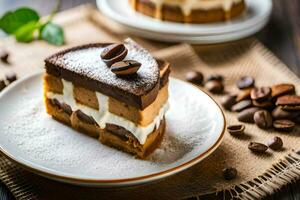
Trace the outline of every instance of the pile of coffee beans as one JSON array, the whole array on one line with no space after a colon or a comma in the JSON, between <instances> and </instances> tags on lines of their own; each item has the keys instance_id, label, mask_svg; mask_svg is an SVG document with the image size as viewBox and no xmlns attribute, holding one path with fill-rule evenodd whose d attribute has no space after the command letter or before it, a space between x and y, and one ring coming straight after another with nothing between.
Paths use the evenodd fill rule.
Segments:
<instances>
[{"instance_id":1,"label":"pile of coffee beans","mask_svg":"<svg viewBox=\"0 0 300 200\"><path fill-rule=\"evenodd\" d=\"M227 94L221 99L221 103L225 109L230 111L237 112L237 117L240 122L251 123L255 123L259 128L264 129L269 129L273 128L279 131L289 132L293 130L296 124L299 123L300 113L300 96L295 95L295 86L292 84L284 83L275 85L268 87L261 87L255 86L255 81L253 77L246 76L240 78L236 83L237 88L239 88L239 92L236 94Z\"/></svg>"}]
</instances>

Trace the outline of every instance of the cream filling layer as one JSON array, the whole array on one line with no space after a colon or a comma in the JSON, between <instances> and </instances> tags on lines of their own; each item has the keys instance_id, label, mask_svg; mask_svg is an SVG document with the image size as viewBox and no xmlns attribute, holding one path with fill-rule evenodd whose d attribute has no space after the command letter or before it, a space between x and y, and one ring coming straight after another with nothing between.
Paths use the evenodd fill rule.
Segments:
<instances>
[{"instance_id":1,"label":"cream filling layer","mask_svg":"<svg viewBox=\"0 0 300 200\"><path fill-rule=\"evenodd\" d=\"M159 127L160 123L169 107L168 103L164 104L161 108L158 115L155 118L152 123L146 126L140 126L122 117L116 115L109 112L109 105L108 101L109 97L98 92L96 94L98 100L99 106L99 110L94 109L84 105L77 103L73 95L73 84L70 82L62 79L63 85L63 94L59 94L51 92L47 92L47 99L56 99L61 103L65 103L69 105L73 111L81 110L85 114L92 117L97 122L101 129L104 129L106 126L106 124L112 124L117 125L124 128L133 134L142 145L146 142L147 137L154 129Z\"/></svg>"},{"instance_id":2,"label":"cream filling layer","mask_svg":"<svg viewBox=\"0 0 300 200\"><path fill-rule=\"evenodd\" d=\"M196 9L207 10L218 8L222 8L223 10L227 12L231 9L233 5L242 1L243 0L149 0L153 3L154 3L159 10L161 9L163 5L167 5L180 7L184 15L188 16L191 12L191 11ZM155 17L159 17L158 13Z\"/></svg>"}]
</instances>

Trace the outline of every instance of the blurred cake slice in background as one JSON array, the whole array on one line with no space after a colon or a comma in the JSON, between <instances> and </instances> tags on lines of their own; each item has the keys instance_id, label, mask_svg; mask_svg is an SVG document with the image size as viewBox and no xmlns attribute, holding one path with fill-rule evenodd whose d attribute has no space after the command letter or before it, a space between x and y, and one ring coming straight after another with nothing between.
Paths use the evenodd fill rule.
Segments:
<instances>
[{"instance_id":1,"label":"blurred cake slice in background","mask_svg":"<svg viewBox=\"0 0 300 200\"><path fill-rule=\"evenodd\" d=\"M129 0L132 7L136 11L148 16L162 20L167 21L179 22L184 23L208 23L226 21L241 15L246 8L245 0Z\"/></svg>"}]
</instances>

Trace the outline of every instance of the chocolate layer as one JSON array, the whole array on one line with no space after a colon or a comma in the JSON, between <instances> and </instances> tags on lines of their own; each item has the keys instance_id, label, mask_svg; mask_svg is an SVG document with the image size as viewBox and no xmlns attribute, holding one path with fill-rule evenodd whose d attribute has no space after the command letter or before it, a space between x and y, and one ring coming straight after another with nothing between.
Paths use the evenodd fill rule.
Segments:
<instances>
[{"instance_id":1,"label":"chocolate layer","mask_svg":"<svg viewBox=\"0 0 300 200\"><path fill-rule=\"evenodd\" d=\"M62 78L73 83L74 85L84 87L90 90L99 92L112 97L142 110L153 102L156 98L160 85L159 68L156 61L147 51L128 38L124 43L128 51L127 59L133 59L143 64L135 76L125 78L119 77L112 73L105 63L101 60L100 55L106 45L110 45L107 43L90 44L72 48L58 53L51 56L45 60L46 72L59 78Z\"/></svg>"}]
</instances>

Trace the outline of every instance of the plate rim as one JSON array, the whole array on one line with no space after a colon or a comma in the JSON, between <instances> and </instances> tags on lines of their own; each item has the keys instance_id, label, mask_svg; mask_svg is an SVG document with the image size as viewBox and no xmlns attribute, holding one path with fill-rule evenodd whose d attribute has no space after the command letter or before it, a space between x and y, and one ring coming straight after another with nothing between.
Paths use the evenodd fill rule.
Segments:
<instances>
[{"instance_id":1,"label":"plate rim","mask_svg":"<svg viewBox=\"0 0 300 200\"><path fill-rule=\"evenodd\" d=\"M166 30L159 29L151 27L148 27L136 25L129 24L126 20L122 20L122 16L118 14L115 13L117 12L112 13L111 9L106 8L104 7L108 7L110 1L106 0L96 0L96 3L99 10L107 17L118 23L128 27L138 29L142 29L145 31L150 31L158 33L171 34L185 35L194 36L218 34L220 35L224 34L228 34L233 32L237 32L246 28L249 28L262 21L270 17L272 11L273 5L273 4L272 0L268 0L265 2L268 6L268 10L260 16L255 16L251 19L248 19L248 21L237 24L235 29L228 27L227 28L225 32L224 29L224 24L222 29L222 25L219 24L219 27L217 27L218 31L217 34L215 29L217 28L215 27L202 27L201 33L199 33L200 29L195 33L193 33L193 32L197 25L199 29L200 25L201 27L201 24L192 24L192 25L194 29L193 29L188 31L184 29L174 28ZM167 23L171 23L173 22L169 22ZM180 24L183 25L185 24Z\"/></svg>"},{"instance_id":2,"label":"plate rim","mask_svg":"<svg viewBox=\"0 0 300 200\"><path fill-rule=\"evenodd\" d=\"M29 171L47 178L67 183L75 184L79 185L96 186L122 186L135 185L150 182L161 179L168 176L181 172L190 167L198 163L215 151L219 147L223 140L225 135L226 121L225 115L219 104L206 92L194 85L176 78L171 77L177 81L182 82L191 86L198 90L202 91L206 95L214 102L220 112L222 116L223 123L223 127L221 132L217 140L204 152L200 154L194 158L183 163L166 170L159 172L153 173L146 175L129 178L113 179L92 179L76 177L72 177L67 175L62 175L56 174L43 170L43 166L41 169L34 166L29 165L35 163L22 158L17 158L2 147L0 142L0 153L14 163ZM39 71L18 80L13 83L7 87L2 91L0 95L0 99L16 86L27 80L34 78L37 76L42 76L44 72ZM21 161L27 161L25 162Z\"/></svg>"}]
</instances>

